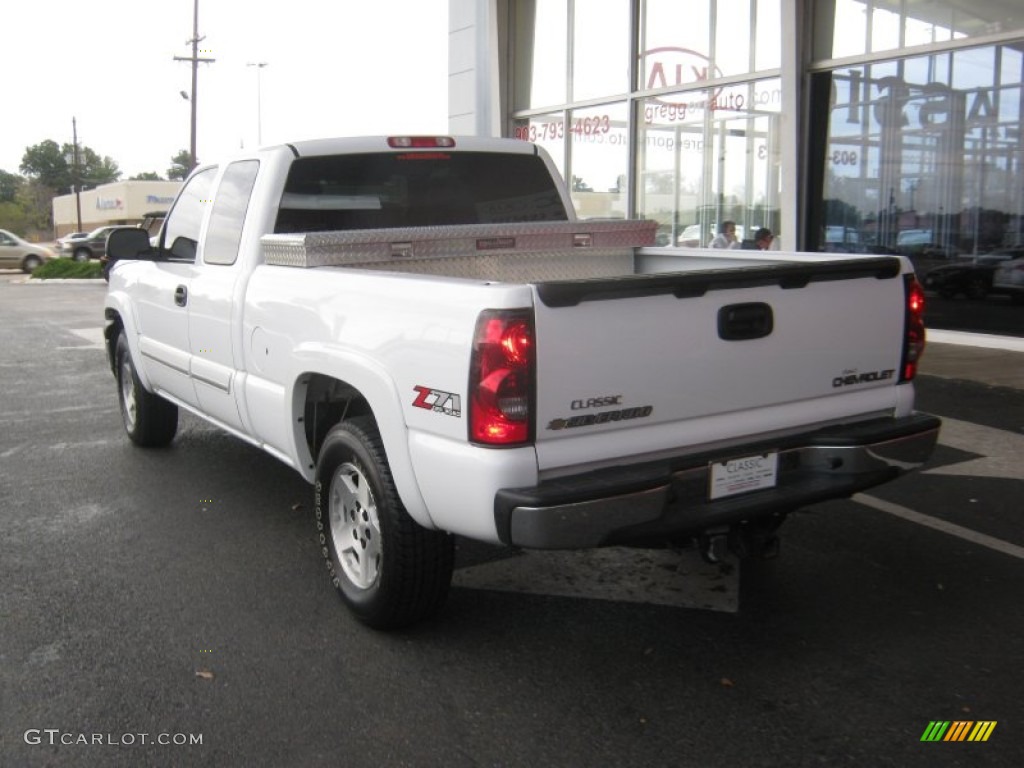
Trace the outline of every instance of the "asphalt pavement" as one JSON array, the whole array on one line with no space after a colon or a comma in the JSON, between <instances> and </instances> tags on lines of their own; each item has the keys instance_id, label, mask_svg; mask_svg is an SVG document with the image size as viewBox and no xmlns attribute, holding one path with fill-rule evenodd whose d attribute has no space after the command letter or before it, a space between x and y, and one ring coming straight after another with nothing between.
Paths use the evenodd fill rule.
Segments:
<instances>
[{"instance_id":1,"label":"asphalt pavement","mask_svg":"<svg viewBox=\"0 0 1024 768\"><path fill-rule=\"evenodd\" d=\"M455 588L438 618L408 631L386 635L365 629L346 614L323 571L313 532L310 487L279 461L186 415L169 449L135 450L122 434L113 379L100 346L103 284L23 285L0 281L0 766L761 766L1024 766L1024 533L1021 500L1024 495L1024 352L1016 348L1022 334L990 333L996 341L934 332L917 381L918 406L945 419L941 445L926 469L849 501L835 501L795 515L784 526L779 559L709 568L691 552L511 553L460 540ZM933 722L994 723L985 742L921 741Z\"/></svg>"}]
</instances>

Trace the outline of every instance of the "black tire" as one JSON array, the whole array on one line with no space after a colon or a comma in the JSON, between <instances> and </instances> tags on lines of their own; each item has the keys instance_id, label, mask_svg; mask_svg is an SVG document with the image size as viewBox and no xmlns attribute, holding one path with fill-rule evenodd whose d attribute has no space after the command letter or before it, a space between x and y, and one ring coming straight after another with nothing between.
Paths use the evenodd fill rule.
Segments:
<instances>
[{"instance_id":1,"label":"black tire","mask_svg":"<svg viewBox=\"0 0 1024 768\"><path fill-rule=\"evenodd\" d=\"M451 535L423 528L408 515L399 498L376 425L370 417L358 417L334 426L328 433L319 454L315 480L315 513L319 542L331 579L347 606L363 624L383 630L408 626L437 612L445 602L450 584L454 561L454 540Z\"/></svg>"},{"instance_id":2,"label":"black tire","mask_svg":"<svg viewBox=\"0 0 1024 768\"><path fill-rule=\"evenodd\" d=\"M127 340L123 332L118 337L116 348L116 373L121 414L125 430L132 442L142 447L160 447L168 445L175 437L178 421L178 410L177 406L145 390L140 381L132 360Z\"/></svg>"},{"instance_id":3,"label":"black tire","mask_svg":"<svg viewBox=\"0 0 1024 768\"><path fill-rule=\"evenodd\" d=\"M21 266L23 272L30 274L42 264L42 260L38 255L30 254L23 259Z\"/></svg>"},{"instance_id":4,"label":"black tire","mask_svg":"<svg viewBox=\"0 0 1024 768\"><path fill-rule=\"evenodd\" d=\"M88 261L92 256L91 251L87 248L76 248L73 253L73 261L80 262Z\"/></svg>"}]
</instances>

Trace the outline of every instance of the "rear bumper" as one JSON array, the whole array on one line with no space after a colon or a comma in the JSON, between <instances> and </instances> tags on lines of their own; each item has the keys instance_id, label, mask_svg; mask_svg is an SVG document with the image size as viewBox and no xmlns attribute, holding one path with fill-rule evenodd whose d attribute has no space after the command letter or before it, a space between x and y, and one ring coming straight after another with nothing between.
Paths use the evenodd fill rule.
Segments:
<instances>
[{"instance_id":1,"label":"rear bumper","mask_svg":"<svg viewBox=\"0 0 1024 768\"><path fill-rule=\"evenodd\" d=\"M677 538L835 498L841 498L888 481L924 463L934 450L941 424L939 419L925 414L833 427L773 442L742 445L720 452L619 468L614 468L548 481L531 488L500 489L495 496L495 521L499 537L506 545L542 549L574 549ZM713 500L709 499L710 463L778 450L776 487Z\"/></svg>"}]
</instances>

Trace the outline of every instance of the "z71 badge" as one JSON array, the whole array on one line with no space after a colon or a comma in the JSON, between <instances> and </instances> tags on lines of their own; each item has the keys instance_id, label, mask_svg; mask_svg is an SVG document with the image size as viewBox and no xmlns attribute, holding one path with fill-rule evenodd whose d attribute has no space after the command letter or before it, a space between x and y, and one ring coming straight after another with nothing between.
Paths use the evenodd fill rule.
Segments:
<instances>
[{"instance_id":1,"label":"z71 badge","mask_svg":"<svg viewBox=\"0 0 1024 768\"><path fill-rule=\"evenodd\" d=\"M461 417L461 397L457 394L452 393L421 386L413 386L418 395L412 404L412 406L455 417Z\"/></svg>"}]
</instances>

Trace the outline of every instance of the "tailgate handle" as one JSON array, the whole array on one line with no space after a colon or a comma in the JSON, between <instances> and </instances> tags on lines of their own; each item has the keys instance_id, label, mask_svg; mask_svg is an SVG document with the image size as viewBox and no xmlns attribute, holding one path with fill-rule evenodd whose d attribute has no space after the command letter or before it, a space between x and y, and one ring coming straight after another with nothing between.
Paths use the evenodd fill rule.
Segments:
<instances>
[{"instance_id":1,"label":"tailgate handle","mask_svg":"<svg viewBox=\"0 0 1024 768\"><path fill-rule=\"evenodd\" d=\"M729 341L751 340L765 337L771 334L773 330L773 312L771 306L762 302L729 305L722 307L718 314L718 334L721 339Z\"/></svg>"}]
</instances>

